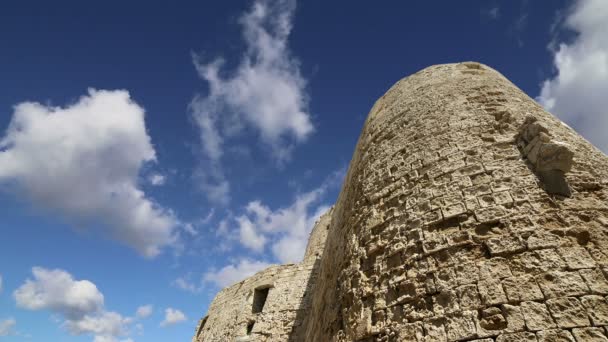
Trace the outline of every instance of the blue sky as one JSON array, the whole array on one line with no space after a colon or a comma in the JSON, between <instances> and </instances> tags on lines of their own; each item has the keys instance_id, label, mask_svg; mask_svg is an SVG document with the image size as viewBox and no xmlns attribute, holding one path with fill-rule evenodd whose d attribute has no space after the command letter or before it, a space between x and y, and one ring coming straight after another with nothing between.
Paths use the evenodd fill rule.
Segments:
<instances>
[{"instance_id":1,"label":"blue sky","mask_svg":"<svg viewBox=\"0 0 608 342\"><path fill-rule=\"evenodd\" d=\"M607 152L608 56L608 5L604 0L543 1L471 1L383 2L370 6L369 1L337 1L254 0L213 2L186 1L170 5L159 2L13 2L0 7L0 232L0 340L5 341L188 341L217 290L274 263L298 262L313 222L335 199L369 108L395 81L432 64L474 60L492 66L603 150Z\"/></svg>"}]
</instances>

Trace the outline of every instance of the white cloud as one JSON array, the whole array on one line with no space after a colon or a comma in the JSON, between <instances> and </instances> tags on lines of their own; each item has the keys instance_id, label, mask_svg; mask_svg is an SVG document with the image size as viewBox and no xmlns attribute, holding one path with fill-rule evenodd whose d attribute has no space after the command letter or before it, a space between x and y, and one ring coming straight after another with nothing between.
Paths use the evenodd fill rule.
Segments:
<instances>
[{"instance_id":1,"label":"white cloud","mask_svg":"<svg viewBox=\"0 0 608 342\"><path fill-rule=\"evenodd\" d=\"M188 319L187 318L184 313L177 309L169 308L168 307L165 311L165 318L160 324L161 327L164 327L177 324L184 321Z\"/></svg>"},{"instance_id":2,"label":"white cloud","mask_svg":"<svg viewBox=\"0 0 608 342\"><path fill-rule=\"evenodd\" d=\"M557 72L556 76L544 81L538 100L547 110L558 116L604 152L608 154L608 135L605 130L608 125L608 69L608 3L604 0L577 0L565 20L563 28L572 30L578 34L571 43L561 43L557 49L553 50L554 56L553 62Z\"/></svg>"},{"instance_id":3,"label":"white cloud","mask_svg":"<svg viewBox=\"0 0 608 342\"><path fill-rule=\"evenodd\" d=\"M204 282L212 283L221 288L231 285L253 275L257 272L266 268L271 265L261 261L254 261L246 259L242 259L235 265L228 265L216 272L213 271L204 273L203 278Z\"/></svg>"},{"instance_id":4,"label":"white cloud","mask_svg":"<svg viewBox=\"0 0 608 342\"><path fill-rule=\"evenodd\" d=\"M93 283L87 280L76 281L70 274L62 270L50 270L39 267L35 267L31 270L34 276L34 280L29 279L13 293L18 306L30 310L49 310L60 313L68 318L79 318L88 313L100 311L104 304L104 296Z\"/></svg>"},{"instance_id":5,"label":"white cloud","mask_svg":"<svg viewBox=\"0 0 608 342\"><path fill-rule=\"evenodd\" d=\"M183 277L178 277L177 279L173 281L173 285L182 290L193 293L197 293L201 291L202 288L198 286L188 279L189 278Z\"/></svg>"},{"instance_id":6,"label":"white cloud","mask_svg":"<svg viewBox=\"0 0 608 342\"><path fill-rule=\"evenodd\" d=\"M128 91L107 91L90 89L87 95L67 107L53 107L31 102L20 103L15 107L13 117L4 137L0 141L0 183L17 186L14 192L22 193L34 203L44 209L61 213L72 221L80 224L87 223L94 226L101 222L112 237L134 248L145 256L156 256L161 248L175 242L174 230L177 221L170 211L162 208L147 197L137 186L138 175L143 163L155 161L155 152L145 128L144 110L130 99Z\"/></svg>"},{"instance_id":7,"label":"white cloud","mask_svg":"<svg viewBox=\"0 0 608 342\"><path fill-rule=\"evenodd\" d=\"M0 321L0 337L3 336L7 336L13 333L13 330L16 325L16 320L12 318L8 318Z\"/></svg>"},{"instance_id":8,"label":"white cloud","mask_svg":"<svg viewBox=\"0 0 608 342\"><path fill-rule=\"evenodd\" d=\"M95 341L115 341L118 336L122 336L128 333L127 326L132 322L132 318L126 318L115 312L104 311L98 314L86 315L76 320L67 320L65 323L66 328L74 335L89 334L93 334L95 337Z\"/></svg>"},{"instance_id":9,"label":"white cloud","mask_svg":"<svg viewBox=\"0 0 608 342\"><path fill-rule=\"evenodd\" d=\"M152 174L148 177L149 183L155 186L160 186L164 185L166 181L166 177L163 175L155 173L156 174Z\"/></svg>"},{"instance_id":10,"label":"white cloud","mask_svg":"<svg viewBox=\"0 0 608 342\"><path fill-rule=\"evenodd\" d=\"M145 318L150 316L153 312L153 306L149 304L148 305L144 305L137 308L136 313L136 317L141 318Z\"/></svg>"},{"instance_id":11,"label":"white cloud","mask_svg":"<svg viewBox=\"0 0 608 342\"><path fill-rule=\"evenodd\" d=\"M223 62L221 58L206 64L195 55L194 62L200 77L209 83L209 91L208 96L196 96L190 106L195 121L200 129L203 152L207 159L207 170L203 171L207 175L202 187L210 192L211 200L228 201L229 184L222 171L221 160L226 142L230 138L249 128L259 136L264 145L270 147L273 157L281 163L289 159L292 150L296 143L304 141L314 130L308 108L308 96L305 89L306 81L300 74L298 61L291 55L288 46L288 38L292 28L293 17L296 5L295 0L256 0L250 11L239 20L243 30L243 35L247 48L236 70L224 77L222 72Z\"/></svg>"},{"instance_id":12,"label":"white cloud","mask_svg":"<svg viewBox=\"0 0 608 342\"><path fill-rule=\"evenodd\" d=\"M13 293L17 306L30 310L47 310L53 313L58 314L65 318L63 325L69 332L75 335L88 334L93 334L96 341L116 341L118 337L128 334L128 325L132 323L132 318L124 317L118 313L104 310L104 296L97 288L95 284L87 280L75 280L72 275L65 271L57 269L51 270L35 266L32 270L34 279L29 279Z\"/></svg>"},{"instance_id":13,"label":"white cloud","mask_svg":"<svg viewBox=\"0 0 608 342\"><path fill-rule=\"evenodd\" d=\"M311 191L297 195L294 201L288 206L273 210L260 201L251 201L246 207L244 214L236 218L239 240L242 245L254 251L259 252L263 251L267 242L272 241L271 248L274 256L280 263L301 262L309 236L316 220L331 206L320 202L323 196L330 187L341 184L344 174L343 170L336 171L319 187Z\"/></svg>"},{"instance_id":14,"label":"white cloud","mask_svg":"<svg viewBox=\"0 0 608 342\"><path fill-rule=\"evenodd\" d=\"M2 292L3 288L3 279L1 274L0 276L0 293Z\"/></svg>"}]
</instances>

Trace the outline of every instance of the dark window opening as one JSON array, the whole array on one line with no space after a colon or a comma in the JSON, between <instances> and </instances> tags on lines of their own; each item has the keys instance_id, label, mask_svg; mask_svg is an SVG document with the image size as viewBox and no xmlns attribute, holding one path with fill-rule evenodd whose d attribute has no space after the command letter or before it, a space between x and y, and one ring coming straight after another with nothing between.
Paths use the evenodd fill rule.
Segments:
<instances>
[{"instance_id":1,"label":"dark window opening","mask_svg":"<svg viewBox=\"0 0 608 342\"><path fill-rule=\"evenodd\" d=\"M255 289L254 292L253 304L252 309L252 313L258 313L262 312L264 306L267 299L267 298L270 288L262 288L258 289Z\"/></svg>"},{"instance_id":2,"label":"dark window opening","mask_svg":"<svg viewBox=\"0 0 608 342\"><path fill-rule=\"evenodd\" d=\"M251 322L249 322L247 326L247 335L251 335L255 322L253 321Z\"/></svg>"}]
</instances>

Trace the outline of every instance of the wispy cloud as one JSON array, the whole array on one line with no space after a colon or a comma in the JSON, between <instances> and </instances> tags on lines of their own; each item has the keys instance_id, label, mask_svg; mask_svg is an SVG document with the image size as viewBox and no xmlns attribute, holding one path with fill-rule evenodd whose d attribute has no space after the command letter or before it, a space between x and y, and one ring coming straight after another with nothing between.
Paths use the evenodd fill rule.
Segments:
<instances>
[{"instance_id":1,"label":"wispy cloud","mask_svg":"<svg viewBox=\"0 0 608 342\"><path fill-rule=\"evenodd\" d=\"M157 255L162 247L172 245L176 238L174 230L178 223L171 211L163 208L145 195L138 187L138 177L142 165L156 160L155 151L146 130L144 119L144 110L131 99L129 93L123 90L107 91L90 89L87 95L67 107L53 107L31 102L16 104L12 119L4 137L0 141L0 182L8 186L16 186L15 193L22 194L43 210L58 212L79 226L95 226L101 223L107 235L134 248L143 255L150 257Z\"/></svg>"},{"instance_id":2,"label":"wispy cloud","mask_svg":"<svg viewBox=\"0 0 608 342\"><path fill-rule=\"evenodd\" d=\"M8 319L0 320L0 337L2 336L6 336L10 335L14 333L14 326L15 328L17 321L13 318L6 318Z\"/></svg>"},{"instance_id":3,"label":"wispy cloud","mask_svg":"<svg viewBox=\"0 0 608 342\"><path fill-rule=\"evenodd\" d=\"M570 43L551 42L554 67L557 72L555 76L543 81L540 94L537 99L545 108L558 116L604 152L608 154L608 135L605 130L608 125L608 98L604 95L608 93L608 2L601 0L578 0L569 11L560 29L573 30L578 36Z\"/></svg>"},{"instance_id":4,"label":"wispy cloud","mask_svg":"<svg viewBox=\"0 0 608 342\"><path fill-rule=\"evenodd\" d=\"M488 19L491 20L495 20L499 19L501 14L500 7L496 4L492 4L492 6L488 8L483 8L481 11L482 18Z\"/></svg>"},{"instance_id":5,"label":"wispy cloud","mask_svg":"<svg viewBox=\"0 0 608 342\"><path fill-rule=\"evenodd\" d=\"M211 201L225 203L229 201L230 185L223 171L222 158L225 152L225 144L232 138L249 129L256 134L264 145L270 148L271 154L277 162L282 163L288 160L295 145L307 139L314 129L308 109L308 96L305 89L306 81L301 75L298 62L292 55L288 47L288 39L291 32L296 4L295 0L257 0L246 14L239 19L246 48L237 69L229 73L223 70L224 62L222 57L210 62L205 62L198 56L194 55L194 63L199 74L209 85L209 94L196 96L190 106L193 117L199 128L204 158L204 165L199 175L203 190Z\"/></svg>"}]
</instances>

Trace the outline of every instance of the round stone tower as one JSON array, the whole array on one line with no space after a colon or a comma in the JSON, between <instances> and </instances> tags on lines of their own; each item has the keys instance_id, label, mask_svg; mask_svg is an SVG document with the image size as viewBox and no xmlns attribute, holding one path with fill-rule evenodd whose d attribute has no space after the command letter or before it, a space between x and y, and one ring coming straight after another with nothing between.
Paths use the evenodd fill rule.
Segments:
<instances>
[{"instance_id":1,"label":"round stone tower","mask_svg":"<svg viewBox=\"0 0 608 342\"><path fill-rule=\"evenodd\" d=\"M596 341L607 341L608 307L605 297L608 293L608 189L608 158L570 128L550 114L495 70L477 63L468 62L429 67L398 82L372 108L358 143L341 193L334 209L310 311L307 315L305 341Z\"/></svg>"}]
</instances>

